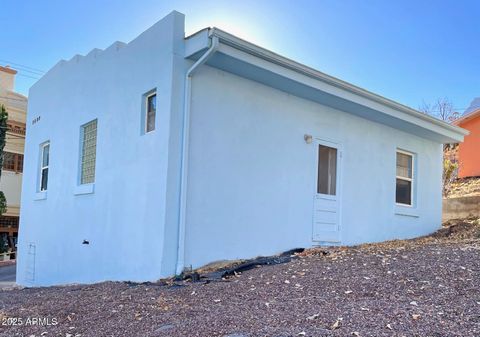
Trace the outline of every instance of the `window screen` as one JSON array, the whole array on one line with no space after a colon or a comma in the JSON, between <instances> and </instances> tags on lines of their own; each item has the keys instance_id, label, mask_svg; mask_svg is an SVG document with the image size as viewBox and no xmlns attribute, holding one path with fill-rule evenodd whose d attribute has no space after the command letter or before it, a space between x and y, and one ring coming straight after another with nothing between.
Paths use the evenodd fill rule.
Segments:
<instances>
[{"instance_id":1,"label":"window screen","mask_svg":"<svg viewBox=\"0 0 480 337\"><path fill-rule=\"evenodd\" d=\"M336 195L336 184L337 162L337 150L338 149L322 145L319 145L318 152L318 168L317 189L317 193L321 194L332 195Z\"/></svg>"},{"instance_id":2,"label":"window screen","mask_svg":"<svg viewBox=\"0 0 480 337\"><path fill-rule=\"evenodd\" d=\"M82 126L83 132L82 145L81 168L81 175L80 184L86 184L93 183L95 180L95 173L96 151L97 129L97 119Z\"/></svg>"},{"instance_id":3,"label":"window screen","mask_svg":"<svg viewBox=\"0 0 480 337\"><path fill-rule=\"evenodd\" d=\"M414 155L402 152L397 152L396 157L396 203L401 204L408 205L412 205L413 178L413 156Z\"/></svg>"}]
</instances>

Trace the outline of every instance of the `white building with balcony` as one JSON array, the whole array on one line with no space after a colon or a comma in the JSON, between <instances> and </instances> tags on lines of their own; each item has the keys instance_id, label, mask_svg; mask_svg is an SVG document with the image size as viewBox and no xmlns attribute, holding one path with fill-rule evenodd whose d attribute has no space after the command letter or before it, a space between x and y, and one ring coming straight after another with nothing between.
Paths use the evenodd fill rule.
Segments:
<instances>
[{"instance_id":1,"label":"white building with balcony","mask_svg":"<svg viewBox=\"0 0 480 337\"><path fill-rule=\"evenodd\" d=\"M15 92L15 77L17 71L9 67L0 66L0 106L4 105L8 114L6 141L4 152L4 160L2 172L0 179L0 190L4 192L7 202L7 212L0 217L0 235L2 238L1 242L7 242L9 251L14 251L17 241L19 226L19 221L23 165L26 124L27 97Z\"/></svg>"}]
</instances>

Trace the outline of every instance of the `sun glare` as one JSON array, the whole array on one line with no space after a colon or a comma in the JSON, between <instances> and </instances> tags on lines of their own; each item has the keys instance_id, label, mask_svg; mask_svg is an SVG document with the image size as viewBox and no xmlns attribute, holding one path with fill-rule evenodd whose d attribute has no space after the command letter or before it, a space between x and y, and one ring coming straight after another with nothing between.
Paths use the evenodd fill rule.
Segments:
<instances>
[{"instance_id":1,"label":"sun glare","mask_svg":"<svg viewBox=\"0 0 480 337\"><path fill-rule=\"evenodd\" d=\"M264 42L263 35L260 29L255 26L254 22L243 22L246 20L238 20L234 18L217 15L210 17L202 17L201 20L192 20L192 22L188 22L188 17L186 24L186 32L187 36L207 27L215 27L234 35L249 42L260 45Z\"/></svg>"}]
</instances>

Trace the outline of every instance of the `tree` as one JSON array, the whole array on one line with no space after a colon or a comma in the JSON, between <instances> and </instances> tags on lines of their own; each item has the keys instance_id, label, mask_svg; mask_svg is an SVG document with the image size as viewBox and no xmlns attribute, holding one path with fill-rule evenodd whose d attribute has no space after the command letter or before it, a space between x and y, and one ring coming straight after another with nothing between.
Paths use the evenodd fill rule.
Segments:
<instances>
[{"instance_id":1,"label":"tree","mask_svg":"<svg viewBox=\"0 0 480 337\"><path fill-rule=\"evenodd\" d=\"M458 179L458 171L459 165L456 153L458 149L457 144L444 144L444 151L443 174L443 195L446 196L450 191L453 182ZM448 123L451 123L460 117L459 113L455 111L452 103L448 98L444 97L445 98L438 98L434 104L428 104L424 101L423 104L418 110L422 112L440 119Z\"/></svg>"},{"instance_id":2,"label":"tree","mask_svg":"<svg viewBox=\"0 0 480 337\"><path fill-rule=\"evenodd\" d=\"M1 105L0 108L0 178L2 172L4 156L4 148L6 143L7 123L8 118L8 114L4 105ZM0 216L5 213L7 208L7 204L5 196L3 192L4 191L0 191Z\"/></svg>"},{"instance_id":3,"label":"tree","mask_svg":"<svg viewBox=\"0 0 480 337\"><path fill-rule=\"evenodd\" d=\"M444 97L445 98L438 98L433 104L429 104L425 102L419 107L419 111L429 115L433 116L442 120L446 122L450 123L459 118L460 114L454 110L453 104L448 98Z\"/></svg>"}]
</instances>

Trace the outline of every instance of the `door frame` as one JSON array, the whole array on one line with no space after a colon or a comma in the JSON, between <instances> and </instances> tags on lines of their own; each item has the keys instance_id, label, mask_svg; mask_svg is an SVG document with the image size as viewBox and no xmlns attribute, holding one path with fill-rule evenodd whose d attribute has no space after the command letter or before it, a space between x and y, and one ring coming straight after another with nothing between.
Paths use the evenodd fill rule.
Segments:
<instances>
[{"instance_id":1,"label":"door frame","mask_svg":"<svg viewBox=\"0 0 480 337\"><path fill-rule=\"evenodd\" d=\"M343 145L338 141L322 137L313 137L314 151L314 177L313 196L312 219L312 241L315 243L322 242L341 243L342 225L342 194L343 160ZM327 240L323 241L313 240L314 234L315 212L315 199L336 200L337 204L338 218L338 241L331 241ZM318 145L321 145L337 149L336 182L336 192L335 196L317 193L318 183L318 164L319 159L318 150Z\"/></svg>"}]
</instances>

